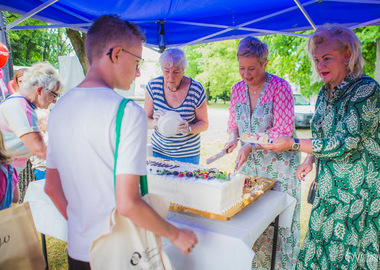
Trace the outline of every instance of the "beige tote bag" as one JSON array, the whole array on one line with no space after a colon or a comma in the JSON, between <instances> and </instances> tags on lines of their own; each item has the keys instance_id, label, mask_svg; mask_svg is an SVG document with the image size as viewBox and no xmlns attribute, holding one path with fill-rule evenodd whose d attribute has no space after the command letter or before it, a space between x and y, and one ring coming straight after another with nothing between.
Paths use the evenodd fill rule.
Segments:
<instances>
[{"instance_id":1,"label":"beige tote bag","mask_svg":"<svg viewBox=\"0 0 380 270\"><path fill-rule=\"evenodd\" d=\"M0 211L0 270L14 270L18 269L27 270L38 270L45 269L45 263L30 208L29 203L23 203Z\"/></svg>"},{"instance_id":2,"label":"beige tote bag","mask_svg":"<svg viewBox=\"0 0 380 270\"><path fill-rule=\"evenodd\" d=\"M126 217L119 214L115 208L110 215L108 223L104 233L92 242L90 249L90 264L92 270L129 270L172 270L173 268L162 246L161 237L157 236L152 232L135 225L131 220ZM170 202L163 197L156 194L148 194L147 184L147 180L145 176L140 176L140 187L143 200L153 208L161 217L165 218L169 208ZM116 139L114 173L114 185L116 188L116 167L118 155L118 147L120 139L120 130L125 106L131 100L127 99L123 99L119 106L116 118Z\"/></svg>"},{"instance_id":3,"label":"beige tote bag","mask_svg":"<svg viewBox=\"0 0 380 270\"><path fill-rule=\"evenodd\" d=\"M92 270L108 270L106 269L119 270L170 270L174 269L162 246L161 237L157 236L152 232L135 225L131 220L124 216L118 214L115 208L111 213L109 223L104 233L92 243L90 250L90 264ZM169 202L162 197L156 194L146 194L143 198L161 217L165 218L169 207Z\"/></svg>"}]
</instances>

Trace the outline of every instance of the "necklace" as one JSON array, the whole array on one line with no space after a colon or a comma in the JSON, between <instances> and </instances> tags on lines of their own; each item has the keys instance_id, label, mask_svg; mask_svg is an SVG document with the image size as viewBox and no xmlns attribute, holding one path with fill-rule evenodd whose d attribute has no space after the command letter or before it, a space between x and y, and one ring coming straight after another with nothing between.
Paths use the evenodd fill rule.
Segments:
<instances>
[{"instance_id":1,"label":"necklace","mask_svg":"<svg viewBox=\"0 0 380 270\"><path fill-rule=\"evenodd\" d=\"M177 89L173 90L167 85L167 88L172 92L177 92L180 88L182 83L182 79L184 78L182 78L179 85Z\"/></svg>"},{"instance_id":2,"label":"necklace","mask_svg":"<svg viewBox=\"0 0 380 270\"><path fill-rule=\"evenodd\" d=\"M264 77L264 78L260 83L260 85L259 83L257 88L256 86L256 91L253 90L251 86L250 90L251 90L253 94L257 94L262 88L263 83L266 81L267 75L267 73Z\"/></svg>"}]
</instances>

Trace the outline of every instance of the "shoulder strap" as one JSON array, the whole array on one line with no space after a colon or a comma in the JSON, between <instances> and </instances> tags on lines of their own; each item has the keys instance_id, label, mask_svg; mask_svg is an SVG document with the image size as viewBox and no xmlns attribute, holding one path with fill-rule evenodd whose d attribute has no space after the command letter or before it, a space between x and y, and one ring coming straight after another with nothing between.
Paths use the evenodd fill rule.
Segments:
<instances>
[{"instance_id":1,"label":"shoulder strap","mask_svg":"<svg viewBox=\"0 0 380 270\"><path fill-rule=\"evenodd\" d=\"M116 193L116 167L118 155L118 150L120 139L120 133L123 115L124 115L124 109L126 105L130 100L131 99L123 99L120 103L117 113L116 118L116 142L115 146L114 163L114 183L115 195ZM146 176L140 176L140 188L142 196L148 193L147 178Z\"/></svg>"}]
</instances>

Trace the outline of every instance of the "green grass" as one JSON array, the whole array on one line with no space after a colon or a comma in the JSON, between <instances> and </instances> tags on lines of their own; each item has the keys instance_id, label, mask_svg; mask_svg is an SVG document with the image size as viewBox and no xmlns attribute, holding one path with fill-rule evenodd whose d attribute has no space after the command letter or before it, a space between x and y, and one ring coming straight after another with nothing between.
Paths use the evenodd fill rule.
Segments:
<instances>
[{"instance_id":1,"label":"green grass","mask_svg":"<svg viewBox=\"0 0 380 270\"><path fill-rule=\"evenodd\" d=\"M229 107L229 102L224 103L223 101L218 101L216 104L212 99L207 105L208 108L223 109L228 109Z\"/></svg>"},{"instance_id":2,"label":"green grass","mask_svg":"<svg viewBox=\"0 0 380 270\"><path fill-rule=\"evenodd\" d=\"M67 256L67 243L58 239L48 236L46 236L46 241L48 257L48 261L49 269L51 270L55 270L68 269Z\"/></svg>"}]
</instances>

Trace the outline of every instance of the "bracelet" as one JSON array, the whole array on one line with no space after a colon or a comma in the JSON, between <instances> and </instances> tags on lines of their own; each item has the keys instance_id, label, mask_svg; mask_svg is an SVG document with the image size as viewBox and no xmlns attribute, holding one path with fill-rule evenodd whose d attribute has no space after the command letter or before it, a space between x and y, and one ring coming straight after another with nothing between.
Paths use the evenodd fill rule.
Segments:
<instances>
[{"instance_id":1,"label":"bracelet","mask_svg":"<svg viewBox=\"0 0 380 270\"><path fill-rule=\"evenodd\" d=\"M190 125L188 125L188 133L189 135L192 131L192 129Z\"/></svg>"},{"instance_id":2,"label":"bracelet","mask_svg":"<svg viewBox=\"0 0 380 270\"><path fill-rule=\"evenodd\" d=\"M251 151L256 151L257 149L255 143L251 143L251 147L252 147Z\"/></svg>"}]
</instances>

